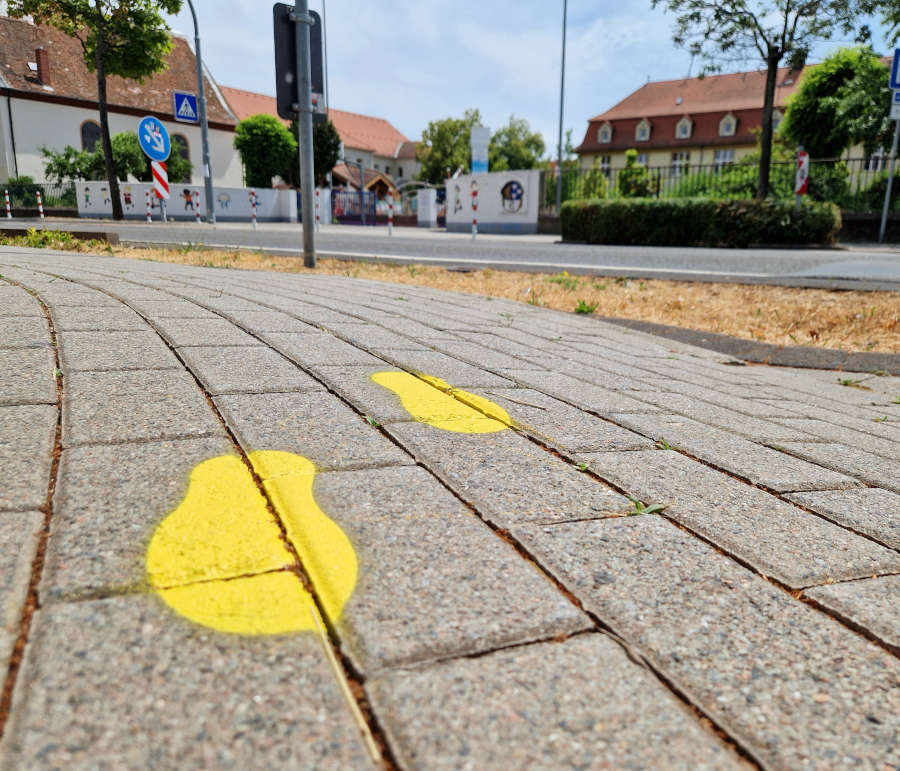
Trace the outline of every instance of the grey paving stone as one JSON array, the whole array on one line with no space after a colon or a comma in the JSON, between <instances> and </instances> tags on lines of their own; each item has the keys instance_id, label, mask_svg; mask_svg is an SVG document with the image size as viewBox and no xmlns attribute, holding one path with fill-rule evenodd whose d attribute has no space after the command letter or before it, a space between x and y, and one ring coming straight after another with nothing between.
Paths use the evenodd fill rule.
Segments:
<instances>
[{"instance_id":1,"label":"grey paving stone","mask_svg":"<svg viewBox=\"0 0 900 771\"><path fill-rule=\"evenodd\" d=\"M900 575L892 575L864 580L828 585L809 590L806 594L817 602L837 615L869 633L889 646L896 652L900 652Z\"/></svg>"},{"instance_id":2,"label":"grey paving stone","mask_svg":"<svg viewBox=\"0 0 900 771\"><path fill-rule=\"evenodd\" d=\"M365 674L428 659L471 654L514 643L551 637L590 627L592 622L508 544L499 538L425 470L411 467L317 474L314 487L315 501L354 543L359 564L357 585L339 620L340 636L354 662Z\"/></svg>"},{"instance_id":3,"label":"grey paving stone","mask_svg":"<svg viewBox=\"0 0 900 771\"><path fill-rule=\"evenodd\" d=\"M652 441L533 389L482 389L471 391L496 403L506 411L520 430L526 431L542 441L567 452L618 451L653 448Z\"/></svg>"},{"instance_id":4,"label":"grey paving stone","mask_svg":"<svg viewBox=\"0 0 900 771\"><path fill-rule=\"evenodd\" d=\"M15 349L48 346L52 343L47 322L43 316L6 316L0 318L0 348Z\"/></svg>"},{"instance_id":5,"label":"grey paving stone","mask_svg":"<svg viewBox=\"0 0 900 771\"><path fill-rule=\"evenodd\" d=\"M156 527L183 500L188 488L189 474L196 465L210 458L235 453L231 444L224 437L108 446L89 446L63 450L54 500L53 526L48 544L40 593L43 602L78 599L131 591L144 587L146 582L145 551Z\"/></svg>"},{"instance_id":6,"label":"grey paving stone","mask_svg":"<svg viewBox=\"0 0 900 771\"><path fill-rule=\"evenodd\" d=\"M52 314L54 326L57 331L87 331L100 330L123 331L149 331L149 325L136 313L128 307L121 306L117 308L66 307L56 309Z\"/></svg>"},{"instance_id":7,"label":"grey paving stone","mask_svg":"<svg viewBox=\"0 0 900 771\"><path fill-rule=\"evenodd\" d=\"M0 513L0 671L6 671L12 650L19 632L19 626L31 579L32 563L37 551L39 535L44 523L44 515L38 512Z\"/></svg>"},{"instance_id":8,"label":"grey paving stone","mask_svg":"<svg viewBox=\"0 0 900 771\"><path fill-rule=\"evenodd\" d=\"M839 443L824 443L778 442L786 451L813 462L858 478L870 484L888 489L900 493L900 459L891 459Z\"/></svg>"},{"instance_id":9,"label":"grey paving stone","mask_svg":"<svg viewBox=\"0 0 900 771\"><path fill-rule=\"evenodd\" d=\"M769 768L889 768L900 763L900 747L896 739L900 724L900 665L895 657L721 555L706 544L655 515L539 527L516 527L513 532L533 554L572 590L581 601L658 667L671 680Z\"/></svg>"},{"instance_id":10,"label":"grey paving stone","mask_svg":"<svg viewBox=\"0 0 900 771\"><path fill-rule=\"evenodd\" d=\"M44 506L47 498L57 418L57 407L48 405L0 406L0 506L0 510L35 510Z\"/></svg>"},{"instance_id":11,"label":"grey paving stone","mask_svg":"<svg viewBox=\"0 0 900 771\"><path fill-rule=\"evenodd\" d=\"M618 412L645 412L652 413L661 411L658 406L640 401L622 393L579 380L564 374L524 369L520 370L510 370L502 369L503 374L524 385L606 417Z\"/></svg>"},{"instance_id":12,"label":"grey paving stone","mask_svg":"<svg viewBox=\"0 0 900 771\"><path fill-rule=\"evenodd\" d=\"M896 439L885 439L844 426L836 425L819 420L811 419L786 419L778 418L778 422L828 441L840 443L893 460L900 460L900 444L896 444ZM897 439L900 439L899 431Z\"/></svg>"},{"instance_id":13,"label":"grey paving stone","mask_svg":"<svg viewBox=\"0 0 900 771\"><path fill-rule=\"evenodd\" d=\"M43 317L43 312L37 300L25 290L18 287L6 285L0 285L0 317L20 316Z\"/></svg>"},{"instance_id":14,"label":"grey paving stone","mask_svg":"<svg viewBox=\"0 0 900 771\"><path fill-rule=\"evenodd\" d=\"M228 310L224 315L235 323L255 333L264 332L313 333L319 331L316 327L296 319L282 312L270 310Z\"/></svg>"},{"instance_id":15,"label":"grey paving stone","mask_svg":"<svg viewBox=\"0 0 900 771\"><path fill-rule=\"evenodd\" d=\"M460 332L459 336L482 345L490 349L500 351L519 358L528 359L540 355L546 355L546 351L542 349L541 345L546 345L546 341L539 338L534 338L516 330L499 330L495 332Z\"/></svg>"},{"instance_id":16,"label":"grey paving stone","mask_svg":"<svg viewBox=\"0 0 900 771\"><path fill-rule=\"evenodd\" d=\"M177 618L152 596L132 596L79 603L53 605L36 613L26 661L18 679L12 714L0 753L0 769L53 768L82 769L109 768L201 768L232 769L303 768L341 769L371 767L356 727L316 637L309 633L288 637L243 637L212 632Z\"/></svg>"},{"instance_id":17,"label":"grey paving stone","mask_svg":"<svg viewBox=\"0 0 900 771\"><path fill-rule=\"evenodd\" d=\"M465 388L482 387L508 387L513 385L509 380L490 373L447 355L436 351L413 351L392 350L379 352L387 360L399 367L413 372L417 372L440 378L455 387Z\"/></svg>"},{"instance_id":18,"label":"grey paving stone","mask_svg":"<svg viewBox=\"0 0 900 771\"><path fill-rule=\"evenodd\" d=\"M325 325L328 330L351 343L370 351L380 349L421 350L427 350L426 346L421 342L397 333L378 325L369 323L362 324L356 323L351 324L331 323Z\"/></svg>"},{"instance_id":19,"label":"grey paving stone","mask_svg":"<svg viewBox=\"0 0 900 771\"><path fill-rule=\"evenodd\" d=\"M328 393L307 392L303 393L215 396L215 402L245 450L278 450L292 452L307 458L321 470L411 464L412 459L335 397Z\"/></svg>"},{"instance_id":20,"label":"grey paving stone","mask_svg":"<svg viewBox=\"0 0 900 771\"><path fill-rule=\"evenodd\" d=\"M65 282L60 281L48 287L41 287L38 293L41 301L45 303L52 311L66 307L117 308L121 306L121 302L100 292L87 289L70 290L65 288Z\"/></svg>"},{"instance_id":21,"label":"grey paving stone","mask_svg":"<svg viewBox=\"0 0 900 771\"><path fill-rule=\"evenodd\" d=\"M746 437L757 442L776 442L816 440L808 434L770 421L752 417L686 396L675 394L664 395L648 393L641 397L652 401L658 409L687 416L707 425L728 430ZM631 410L623 409L618 412L628 412Z\"/></svg>"},{"instance_id":22,"label":"grey paving stone","mask_svg":"<svg viewBox=\"0 0 900 771\"><path fill-rule=\"evenodd\" d=\"M132 441L173 439L191 436L222 436L223 430L201 391L188 373L181 370L146 370L131 373L119 372L74 373L64 379L62 442L65 447L95 443L124 443Z\"/></svg>"},{"instance_id":23,"label":"grey paving stone","mask_svg":"<svg viewBox=\"0 0 900 771\"><path fill-rule=\"evenodd\" d=\"M139 369L172 369L182 367L174 355L155 332L149 331L113 331L61 332L58 337L61 368L64 372Z\"/></svg>"},{"instance_id":24,"label":"grey paving stone","mask_svg":"<svg viewBox=\"0 0 900 771\"><path fill-rule=\"evenodd\" d=\"M288 299L268 296L264 301L269 306L277 308L290 315L310 324L317 325L325 325L331 323L347 323L357 321L364 323L358 319L354 319L352 315L339 312L320 306L299 302Z\"/></svg>"},{"instance_id":25,"label":"grey paving stone","mask_svg":"<svg viewBox=\"0 0 900 771\"><path fill-rule=\"evenodd\" d=\"M646 503L666 504L668 515L759 570L793 588L890 572L900 569L900 555L834 524L673 451L642 451L630 453L604 453L588 456L590 469Z\"/></svg>"},{"instance_id":26,"label":"grey paving stone","mask_svg":"<svg viewBox=\"0 0 900 771\"><path fill-rule=\"evenodd\" d=\"M182 349L181 353L186 363L201 381L210 394L281 392L305 390L322 390L322 385L274 350L259 345L244 347L191 347Z\"/></svg>"},{"instance_id":27,"label":"grey paving stone","mask_svg":"<svg viewBox=\"0 0 900 771\"><path fill-rule=\"evenodd\" d=\"M524 360L499 351L492 350L477 343L461 340L431 340L430 343L437 351L459 359L475 366L493 369L504 368L514 369L533 365L537 355L530 360Z\"/></svg>"},{"instance_id":28,"label":"grey paving stone","mask_svg":"<svg viewBox=\"0 0 900 771\"><path fill-rule=\"evenodd\" d=\"M846 413L807 404L791 401L782 403L785 409L784 418L798 418L805 417L848 428L895 442L900 442L900 424L892 419L891 415L887 414L888 419L884 421L885 414L862 417L857 417Z\"/></svg>"},{"instance_id":29,"label":"grey paving stone","mask_svg":"<svg viewBox=\"0 0 900 771\"><path fill-rule=\"evenodd\" d=\"M0 349L0 405L36 403L55 403L57 399L57 389L54 375L55 361L52 348L47 347L20 349Z\"/></svg>"},{"instance_id":30,"label":"grey paving stone","mask_svg":"<svg viewBox=\"0 0 900 771\"><path fill-rule=\"evenodd\" d=\"M658 441L664 439L667 443L715 466L747 479L756 484L778 491L789 491L848 488L861 486L857 480L755 443L729 432L708 426L683 416L663 415L618 415L612 417L618 423L647 435Z\"/></svg>"},{"instance_id":31,"label":"grey paving stone","mask_svg":"<svg viewBox=\"0 0 900 771\"><path fill-rule=\"evenodd\" d=\"M819 513L839 523L863 533L895 549L900 549L900 495L889 491L876 488L862 488L854 490L799 493L786 496L790 499Z\"/></svg>"},{"instance_id":32,"label":"grey paving stone","mask_svg":"<svg viewBox=\"0 0 900 771\"><path fill-rule=\"evenodd\" d=\"M182 318L220 320L220 316L191 302L174 298L162 300L130 300L129 305L140 313L145 315L152 320L159 319L175 319Z\"/></svg>"},{"instance_id":33,"label":"grey paving stone","mask_svg":"<svg viewBox=\"0 0 900 771\"><path fill-rule=\"evenodd\" d=\"M666 381L654 381L657 386L661 385L663 390L715 405L739 413L756 417L769 417L773 419L784 416L784 410L776 403L761 404L757 401L738 396L733 393L736 389L735 385L725 383L717 384L717 388L711 388L708 384L704 386L695 385L690 383L680 383L670 380ZM652 399L663 407L665 402L668 398L670 393L661 393ZM732 393L724 393L719 389L726 389Z\"/></svg>"},{"instance_id":34,"label":"grey paving stone","mask_svg":"<svg viewBox=\"0 0 900 771\"><path fill-rule=\"evenodd\" d=\"M384 362L359 348L328 333L321 332L314 334L277 333L261 333L261 337L269 344L303 367L346 365L378 365Z\"/></svg>"},{"instance_id":35,"label":"grey paving stone","mask_svg":"<svg viewBox=\"0 0 900 771\"><path fill-rule=\"evenodd\" d=\"M419 321L409 318L397 316L384 316L381 324L401 334L417 340L447 340L460 339L455 335L447 331L430 325L430 319L423 319Z\"/></svg>"},{"instance_id":36,"label":"grey paving stone","mask_svg":"<svg viewBox=\"0 0 900 771\"><path fill-rule=\"evenodd\" d=\"M386 426L386 430L421 462L434 472L465 500L476 506L486 518L504 528L518 522L551 522L613 516L631 509L632 505L628 500L511 430L488 434L473 435L447 432L419 423L397 423Z\"/></svg>"},{"instance_id":37,"label":"grey paving stone","mask_svg":"<svg viewBox=\"0 0 900 771\"><path fill-rule=\"evenodd\" d=\"M705 731L691 714L645 669L631 662L621 648L605 635L590 634L559 642L531 645L478 658L456 660L419 669L387 673L370 683L371 698L403 766L410 769L659 768L691 770L741 768L744 764L710 732Z\"/></svg>"},{"instance_id":38,"label":"grey paving stone","mask_svg":"<svg viewBox=\"0 0 900 771\"><path fill-rule=\"evenodd\" d=\"M381 424L389 422L408 421L412 419L400 400L394 393L384 387L373 382L371 378L372 374L380 372L398 372L402 371L382 362L381 365L331 366L316 366L312 368L317 377L321 378L329 387L363 413Z\"/></svg>"},{"instance_id":39,"label":"grey paving stone","mask_svg":"<svg viewBox=\"0 0 900 771\"><path fill-rule=\"evenodd\" d=\"M199 346L241 346L258 345L260 341L223 318L205 319L158 318L154 322L157 329L174 347Z\"/></svg>"}]
</instances>

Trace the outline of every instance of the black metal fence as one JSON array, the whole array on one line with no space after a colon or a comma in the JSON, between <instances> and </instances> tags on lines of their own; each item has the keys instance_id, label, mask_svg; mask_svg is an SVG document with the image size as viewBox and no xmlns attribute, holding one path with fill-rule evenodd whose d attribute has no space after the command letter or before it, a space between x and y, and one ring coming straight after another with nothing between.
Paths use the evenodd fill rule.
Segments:
<instances>
[{"instance_id":1,"label":"black metal fence","mask_svg":"<svg viewBox=\"0 0 900 771\"><path fill-rule=\"evenodd\" d=\"M77 209L76 190L75 183L52 184L48 183L19 182L15 180L7 183L0 183L0 191L8 193L11 207L17 210L37 210L37 193L40 192L44 209L49 210L71 209L75 213ZM0 215L5 216L5 211L1 211Z\"/></svg>"},{"instance_id":2,"label":"black metal fence","mask_svg":"<svg viewBox=\"0 0 900 771\"><path fill-rule=\"evenodd\" d=\"M336 221L341 224L353 224L376 225L376 196L374 192L368 191L364 192L342 191L333 190L331 194L332 221Z\"/></svg>"},{"instance_id":3,"label":"black metal fence","mask_svg":"<svg viewBox=\"0 0 900 771\"><path fill-rule=\"evenodd\" d=\"M598 166L590 168L562 168L562 201L595 198L653 197L662 198L703 197L729 199L753 198L756 194L759 163L724 163L693 166L677 162L668 166L613 168ZM881 212L887 185L887 158L811 161L809 175L809 197L814 200L834 202L847 212ZM770 195L778 199L787 200L794 198L795 162L773 162L770 167ZM557 169L541 172L541 215L556 215ZM892 193L892 211L900 211L900 184L895 184ZM900 175L900 169L895 169L895 175Z\"/></svg>"}]
</instances>

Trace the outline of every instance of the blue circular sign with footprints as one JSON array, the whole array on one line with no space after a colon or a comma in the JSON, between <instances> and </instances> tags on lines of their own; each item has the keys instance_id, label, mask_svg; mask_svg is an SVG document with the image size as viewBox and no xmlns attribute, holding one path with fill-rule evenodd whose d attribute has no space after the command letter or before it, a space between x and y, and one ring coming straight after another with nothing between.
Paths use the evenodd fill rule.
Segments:
<instances>
[{"instance_id":1,"label":"blue circular sign with footprints","mask_svg":"<svg viewBox=\"0 0 900 771\"><path fill-rule=\"evenodd\" d=\"M148 115L140 121L138 129L138 136L141 148L145 154L153 161L162 162L166 161L170 155L171 147L170 139L167 131L159 119Z\"/></svg>"}]
</instances>

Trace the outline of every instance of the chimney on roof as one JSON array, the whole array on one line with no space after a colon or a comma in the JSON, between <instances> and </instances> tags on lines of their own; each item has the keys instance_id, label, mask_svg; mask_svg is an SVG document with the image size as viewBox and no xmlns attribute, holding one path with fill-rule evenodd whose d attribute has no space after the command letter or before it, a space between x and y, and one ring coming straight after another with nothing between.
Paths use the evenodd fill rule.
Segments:
<instances>
[{"instance_id":1,"label":"chimney on roof","mask_svg":"<svg viewBox=\"0 0 900 771\"><path fill-rule=\"evenodd\" d=\"M51 77L48 52L42 47L35 49L35 57L37 64L37 69L38 77L42 85L47 86L51 86Z\"/></svg>"}]
</instances>

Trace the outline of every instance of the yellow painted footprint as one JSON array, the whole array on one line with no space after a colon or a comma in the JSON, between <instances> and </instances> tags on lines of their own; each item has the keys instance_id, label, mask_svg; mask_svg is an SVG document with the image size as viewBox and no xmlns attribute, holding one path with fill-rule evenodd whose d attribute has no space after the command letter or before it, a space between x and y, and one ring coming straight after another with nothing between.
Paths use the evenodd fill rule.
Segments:
<instances>
[{"instance_id":1,"label":"yellow painted footprint","mask_svg":"<svg viewBox=\"0 0 900 771\"><path fill-rule=\"evenodd\" d=\"M249 471L236 456L220 456L201 463L192 471L186 499L158 526L147 550L146 561L149 584L173 610L197 623L221 631L247 635L281 634L314 629L320 623L317 606L297 575L289 569L297 565ZM280 519L289 540L299 556L330 620L338 618L356 583L357 559L351 544L341 529L320 510L311 493L316 470L309 460L291 453L272 451L250 452L249 458Z\"/></svg>"},{"instance_id":2,"label":"yellow painted footprint","mask_svg":"<svg viewBox=\"0 0 900 771\"><path fill-rule=\"evenodd\" d=\"M513 425L513 421L504 409L488 399L454 388L439 378L428 375L417 376L404 372L386 371L372 374L372 380L395 393L400 399L403 406L415 420L446 431L471 434L492 433L502 431Z\"/></svg>"}]
</instances>

